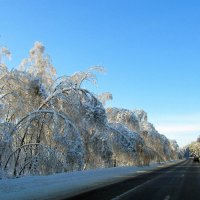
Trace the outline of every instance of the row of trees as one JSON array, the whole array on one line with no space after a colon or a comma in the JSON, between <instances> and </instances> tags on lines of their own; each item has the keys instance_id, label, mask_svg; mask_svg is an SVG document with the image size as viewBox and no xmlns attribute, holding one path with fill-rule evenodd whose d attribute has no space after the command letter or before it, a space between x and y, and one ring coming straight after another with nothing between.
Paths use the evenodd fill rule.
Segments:
<instances>
[{"instance_id":1,"label":"row of trees","mask_svg":"<svg viewBox=\"0 0 200 200\"><path fill-rule=\"evenodd\" d=\"M85 72L77 72L70 76L56 77L56 71L51 62L49 56L45 54L45 48L40 42L36 42L29 53L29 57L23 60L18 69L8 70L5 59L11 57L11 54L7 48L3 47L0 51L0 130L0 177L15 177L30 174L37 174L42 175L77 170L81 170L100 167L106 167L130 165L147 165L152 161L157 161L173 159L177 159L179 150L176 142L168 140L165 136L158 133L153 126L147 120L147 114L141 110L132 111L123 109L111 108L104 109L104 105L107 100L112 99L111 93L104 93L98 96L85 89L82 88L83 81L89 80L94 83L96 79L95 72L100 72L104 69L100 67L95 67L91 68Z\"/></svg>"},{"instance_id":2,"label":"row of trees","mask_svg":"<svg viewBox=\"0 0 200 200\"><path fill-rule=\"evenodd\" d=\"M192 142L188 145L185 147L184 148L185 157L194 156L200 157L200 136L199 136L196 141Z\"/></svg>"}]
</instances>

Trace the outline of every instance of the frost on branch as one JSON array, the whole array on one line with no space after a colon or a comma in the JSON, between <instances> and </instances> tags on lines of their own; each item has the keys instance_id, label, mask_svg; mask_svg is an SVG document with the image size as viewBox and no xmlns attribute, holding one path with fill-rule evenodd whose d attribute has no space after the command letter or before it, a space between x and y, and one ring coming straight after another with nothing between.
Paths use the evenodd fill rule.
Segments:
<instances>
[{"instance_id":1,"label":"frost on branch","mask_svg":"<svg viewBox=\"0 0 200 200\"><path fill-rule=\"evenodd\" d=\"M141 157L143 153L144 143L143 139L141 138L139 134L130 130L125 126L123 124L119 123L115 122L117 123L111 123L107 124L109 125L110 138L113 150L113 156L114 162L116 166L133 165L139 165L141 161Z\"/></svg>"},{"instance_id":2,"label":"frost on branch","mask_svg":"<svg viewBox=\"0 0 200 200\"><path fill-rule=\"evenodd\" d=\"M21 63L19 69L22 71L26 71L33 75L34 76L40 78L42 83L47 87L51 85L56 75L56 71L53 65L52 64L49 56L44 54L45 49L44 45L40 42L36 41L38 42L35 42L33 47L29 52L29 57L24 59Z\"/></svg>"},{"instance_id":3,"label":"frost on branch","mask_svg":"<svg viewBox=\"0 0 200 200\"><path fill-rule=\"evenodd\" d=\"M85 72L77 72L73 74L70 78L70 79L74 85L78 88L80 88L81 87L83 82L85 81L89 81L94 84L98 83L97 82L96 76L94 72L96 71L97 72L101 72L101 73L105 71L106 70L102 67L98 66L95 66L90 68Z\"/></svg>"},{"instance_id":4,"label":"frost on branch","mask_svg":"<svg viewBox=\"0 0 200 200\"><path fill-rule=\"evenodd\" d=\"M126 109L112 108L107 108L107 114L109 122L117 122L121 123L125 125L131 130L139 133L140 132L140 128L138 119L135 114L131 111Z\"/></svg>"},{"instance_id":5,"label":"frost on branch","mask_svg":"<svg viewBox=\"0 0 200 200\"><path fill-rule=\"evenodd\" d=\"M44 109L52 108L58 112L67 114L76 126L80 133L85 147L85 152L84 156L85 164L84 169L89 168L101 167L110 165L110 158L112 154L110 147L107 141L106 136L103 130L107 121L105 110L101 102L90 92L85 89L80 88L80 85L74 80L74 76L68 76L62 77L56 80L54 84L50 88L49 95L46 99L39 107L39 109ZM79 77L77 72L75 76ZM83 74L85 73L81 73L80 78ZM84 80L81 78L82 82Z\"/></svg>"},{"instance_id":6,"label":"frost on branch","mask_svg":"<svg viewBox=\"0 0 200 200\"><path fill-rule=\"evenodd\" d=\"M4 170L11 174L15 176L19 176L23 174L49 174L57 172L69 171L74 170L80 170L83 166L83 158L84 150L81 137L77 129L65 115L49 110L41 110L30 113L16 124L14 128L10 133L12 136L12 146L13 152L6 161L4 166Z\"/></svg>"},{"instance_id":7,"label":"frost on branch","mask_svg":"<svg viewBox=\"0 0 200 200\"><path fill-rule=\"evenodd\" d=\"M144 140L147 147L154 155L154 160L159 161L174 159L178 158L177 157L177 151L176 154L172 147L169 140L163 135L158 132L153 125L147 121L147 113L142 110L135 110L133 111L139 120L140 129L140 133Z\"/></svg>"},{"instance_id":8,"label":"frost on branch","mask_svg":"<svg viewBox=\"0 0 200 200\"><path fill-rule=\"evenodd\" d=\"M28 113L32 111L37 109L40 104L46 99L46 95L47 95L43 85L42 84L39 79L26 72L22 72L17 70L13 70L8 72L0 79L0 92L1 90L0 102L1 108L0 106L1 111L0 116L2 120L9 122L17 122L20 118L24 116Z\"/></svg>"},{"instance_id":9,"label":"frost on branch","mask_svg":"<svg viewBox=\"0 0 200 200\"><path fill-rule=\"evenodd\" d=\"M82 139L83 138L85 149L85 164L84 169L93 168L98 167L109 166L112 154L107 138L108 136L105 132L105 126L107 122L106 113L104 108L102 104L92 93L85 89L80 88L79 85L74 82L74 78L72 81L70 77L64 77L57 85L53 91L54 91L50 99L45 104L45 106L49 106L55 102L57 102L55 108L56 109L68 114L70 118L74 123L81 134Z\"/></svg>"},{"instance_id":10,"label":"frost on branch","mask_svg":"<svg viewBox=\"0 0 200 200\"><path fill-rule=\"evenodd\" d=\"M6 64L4 60L6 58L10 60L11 58L11 53L8 48L4 47L0 47L0 77L1 77L6 74L7 70L7 68Z\"/></svg>"},{"instance_id":11,"label":"frost on branch","mask_svg":"<svg viewBox=\"0 0 200 200\"><path fill-rule=\"evenodd\" d=\"M112 94L108 92L105 92L103 93L99 95L98 94L98 98L102 103L104 106L108 100L112 100L113 99Z\"/></svg>"},{"instance_id":12,"label":"frost on branch","mask_svg":"<svg viewBox=\"0 0 200 200\"><path fill-rule=\"evenodd\" d=\"M163 135L162 135L156 130L152 124L148 122L147 113L142 110L136 110L132 111L125 109L112 108L108 108L107 111L108 121L113 123L114 122L120 123L124 125L131 131L135 132L141 137L143 141L142 145L140 145L141 149L140 155L136 158L140 158L138 163L144 165L142 164L147 164L151 161L158 161L158 162L177 158L177 151L174 151L171 145L169 140Z\"/></svg>"},{"instance_id":13,"label":"frost on branch","mask_svg":"<svg viewBox=\"0 0 200 200\"><path fill-rule=\"evenodd\" d=\"M0 179L6 177L6 173L5 173L3 168L6 160L8 159L8 155L12 153L12 138L10 134L10 131L14 129L13 124L5 122L4 123L0 123Z\"/></svg>"}]
</instances>

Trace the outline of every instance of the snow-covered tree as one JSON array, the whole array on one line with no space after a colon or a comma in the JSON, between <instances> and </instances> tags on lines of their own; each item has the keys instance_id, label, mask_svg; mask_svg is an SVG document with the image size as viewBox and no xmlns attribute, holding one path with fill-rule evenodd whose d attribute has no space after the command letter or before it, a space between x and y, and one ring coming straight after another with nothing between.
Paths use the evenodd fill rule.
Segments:
<instances>
[{"instance_id":1,"label":"snow-covered tree","mask_svg":"<svg viewBox=\"0 0 200 200\"><path fill-rule=\"evenodd\" d=\"M141 137L143 141L142 150L143 153L139 156L141 159L141 163L144 164L148 164L151 160L160 161L168 160L177 158L178 153L177 155L178 148L174 149L174 147L170 141L163 135L160 134L151 123L148 122L148 118L146 112L142 110L136 110L132 111L125 109L112 108L108 108L107 110L107 114L109 122L115 122L120 123L124 125L131 131L135 132Z\"/></svg>"},{"instance_id":2,"label":"snow-covered tree","mask_svg":"<svg viewBox=\"0 0 200 200\"><path fill-rule=\"evenodd\" d=\"M0 81L1 93L1 125L2 129L0 141L3 146L9 148L10 151L5 151L1 155L1 168L7 173L15 176L29 173L36 174L44 174L79 169L83 168L84 160L84 152L83 141L79 131L72 121L70 119L68 113L62 111L62 105L58 104L64 95L63 90L68 88L64 88L61 90L57 90L58 86L54 87L54 92L47 90L54 81L53 77L55 71L49 63L47 57L43 57L44 49L40 43L35 43L34 47L31 51L28 61L28 70L23 71L15 70L7 71ZM73 98L76 99L77 95Z\"/></svg>"},{"instance_id":3,"label":"snow-covered tree","mask_svg":"<svg viewBox=\"0 0 200 200\"><path fill-rule=\"evenodd\" d=\"M112 100L113 98L112 94L108 92L105 92L103 93L99 95L98 94L98 98L103 104L104 106L108 100Z\"/></svg>"},{"instance_id":4,"label":"snow-covered tree","mask_svg":"<svg viewBox=\"0 0 200 200\"><path fill-rule=\"evenodd\" d=\"M56 71L54 67L51 62L50 57L43 52L45 52L45 48L43 44L40 42L36 41L34 44L33 48L29 51L29 57L22 60L22 61L19 67L20 70L28 72L35 77L37 77L37 79L47 87L51 85L56 75Z\"/></svg>"},{"instance_id":5,"label":"snow-covered tree","mask_svg":"<svg viewBox=\"0 0 200 200\"><path fill-rule=\"evenodd\" d=\"M189 146L190 155L192 156L196 156L200 157L200 143L198 142L192 142Z\"/></svg>"},{"instance_id":6,"label":"snow-covered tree","mask_svg":"<svg viewBox=\"0 0 200 200\"><path fill-rule=\"evenodd\" d=\"M118 166L131 165L141 165L143 161L144 151L144 142L143 140L138 133L134 132L129 129L124 125L121 123L116 122L114 123L109 123L108 126L109 133L110 137L109 137L112 147L113 155L113 159L114 165Z\"/></svg>"},{"instance_id":7,"label":"snow-covered tree","mask_svg":"<svg viewBox=\"0 0 200 200\"><path fill-rule=\"evenodd\" d=\"M6 74L7 70L7 66L5 60L5 59L9 59L10 61L11 57L11 53L8 48L7 48L3 46L1 47L0 48L0 76L1 74L0 78L1 77L5 74Z\"/></svg>"},{"instance_id":8,"label":"snow-covered tree","mask_svg":"<svg viewBox=\"0 0 200 200\"><path fill-rule=\"evenodd\" d=\"M0 178L9 176L13 177L31 174L48 174L101 167L106 167L130 165L148 165L153 159L157 161L171 159L176 157L178 149L177 143L173 141L169 141L165 136L158 133L152 124L147 121L147 113L142 110L131 111L126 109L110 108L104 109L105 102L112 99L112 95L107 92L97 96L82 86L86 80L96 84L96 72L103 72L104 68L98 66L92 67L84 72L77 72L69 76L56 77L56 71L49 56L45 52L45 48L43 44L36 41L29 53L29 57L24 59L20 65L19 69L8 70L5 62L5 58L10 58L11 54L9 50L4 47L0 49L0 151Z\"/></svg>"},{"instance_id":9,"label":"snow-covered tree","mask_svg":"<svg viewBox=\"0 0 200 200\"><path fill-rule=\"evenodd\" d=\"M112 108L107 108L107 114L109 122L117 122L122 123L128 127L129 129L138 133L140 132L140 128L139 121L136 115L131 111L126 109Z\"/></svg>"}]
</instances>

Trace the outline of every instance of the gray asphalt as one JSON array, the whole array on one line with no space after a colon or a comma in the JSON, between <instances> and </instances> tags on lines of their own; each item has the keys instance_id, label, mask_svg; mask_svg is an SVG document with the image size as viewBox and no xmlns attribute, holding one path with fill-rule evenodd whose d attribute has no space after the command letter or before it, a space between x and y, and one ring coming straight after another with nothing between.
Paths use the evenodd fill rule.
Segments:
<instances>
[{"instance_id":1,"label":"gray asphalt","mask_svg":"<svg viewBox=\"0 0 200 200\"><path fill-rule=\"evenodd\" d=\"M200 199L200 163L193 162L191 158L178 164L168 167L153 171L149 173L143 174L133 178L130 178L126 180L103 187L69 198L67 199L74 200L105 200L110 199L117 200L121 199L126 200L187 200Z\"/></svg>"}]
</instances>

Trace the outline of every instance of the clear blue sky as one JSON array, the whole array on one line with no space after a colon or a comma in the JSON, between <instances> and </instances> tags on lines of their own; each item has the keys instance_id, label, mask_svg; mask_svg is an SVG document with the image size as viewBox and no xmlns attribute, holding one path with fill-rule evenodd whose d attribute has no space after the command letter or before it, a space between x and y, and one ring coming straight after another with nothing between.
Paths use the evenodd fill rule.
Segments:
<instances>
[{"instance_id":1,"label":"clear blue sky","mask_svg":"<svg viewBox=\"0 0 200 200\"><path fill-rule=\"evenodd\" d=\"M147 0L30 0L0 0L0 44L9 47L13 56L12 62L8 63L10 67L15 67L19 64L21 59L28 55L28 51L35 41L41 41L46 47L46 52L50 55L59 75L65 74L69 75L75 72L84 70L93 65L103 65L107 70L106 75L98 75L98 87L91 88L96 94L107 90L113 94L113 101L108 106L122 107L127 109L142 108L149 114L149 121L153 123L160 132L171 138L177 139L180 145L186 144L195 139L200 133L200 15L200 1L196 0L155 0L151 1Z\"/></svg>"}]
</instances>

